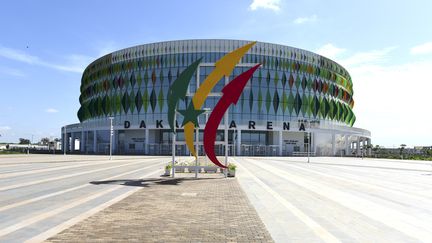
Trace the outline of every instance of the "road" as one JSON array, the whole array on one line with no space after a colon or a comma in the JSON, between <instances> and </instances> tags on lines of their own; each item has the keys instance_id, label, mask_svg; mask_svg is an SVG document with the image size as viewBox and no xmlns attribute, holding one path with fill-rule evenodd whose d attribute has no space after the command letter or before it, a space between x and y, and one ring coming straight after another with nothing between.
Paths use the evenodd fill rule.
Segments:
<instances>
[{"instance_id":1,"label":"road","mask_svg":"<svg viewBox=\"0 0 432 243\"><path fill-rule=\"evenodd\" d=\"M107 156L51 155L1 155L0 160L0 242L37 242L45 239L63 230L89 216L113 204L130 195L143 187L116 185L125 183L121 180L156 177L163 173L163 167L169 161L171 157L115 156L110 161ZM110 184L102 183L111 180Z\"/></svg>"},{"instance_id":2,"label":"road","mask_svg":"<svg viewBox=\"0 0 432 243\"><path fill-rule=\"evenodd\" d=\"M348 158L311 158L311 163L307 163L307 158L280 158L276 157L256 158L237 157L233 160L238 164L237 177L242 187L272 236L276 242L432 242L432 163L423 161L410 161Z\"/></svg>"}]
</instances>

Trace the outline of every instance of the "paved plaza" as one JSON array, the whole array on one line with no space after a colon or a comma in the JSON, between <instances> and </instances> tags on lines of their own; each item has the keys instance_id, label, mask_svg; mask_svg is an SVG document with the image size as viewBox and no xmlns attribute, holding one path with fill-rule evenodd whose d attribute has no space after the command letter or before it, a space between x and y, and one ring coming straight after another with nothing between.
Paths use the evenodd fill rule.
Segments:
<instances>
[{"instance_id":1,"label":"paved plaza","mask_svg":"<svg viewBox=\"0 0 432 243\"><path fill-rule=\"evenodd\" d=\"M275 157L255 158L235 158L238 164L238 180L248 196L273 238L277 242L432 242L432 163L424 161L410 161L375 159L347 158L311 158L308 164L306 158L281 158Z\"/></svg>"},{"instance_id":2,"label":"paved plaza","mask_svg":"<svg viewBox=\"0 0 432 243\"><path fill-rule=\"evenodd\" d=\"M311 157L309 164L306 158L259 157L240 157L230 159L238 165L236 178L225 179L220 174L200 175L200 180L193 180L190 174L176 174L180 177L173 179L160 176L170 157L136 156L116 156L110 161L107 156L55 155L1 155L0 160L0 242L38 242L46 240L53 242L95 242L118 241L155 242L360 242L432 242L432 162L376 159Z\"/></svg>"},{"instance_id":3,"label":"paved plaza","mask_svg":"<svg viewBox=\"0 0 432 243\"><path fill-rule=\"evenodd\" d=\"M98 214L78 224L48 240L48 242L184 242L274 242L244 193L235 179L226 179L219 175L209 176L196 180L192 177L185 178L179 173L178 175L184 178L152 179L130 182L136 186L147 187Z\"/></svg>"},{"instance_id":4,"label":"paved plaza","mask_svg":"<svg viewBox=\"0 0 432 243\"><path fill-rule=\"evenodd\" d=\"M59 232L95 213L133 194L139 188L119 185L92 184L91 181L103 181L125 179L135 179L155 177L160 175L166 162L169 161L168 157L150 157L128 156L116 157L110 161L107 156L55 155L1 155L0 160L0 242L23 242L27 240L38 242Z\"/></svg>"}]
</instances>

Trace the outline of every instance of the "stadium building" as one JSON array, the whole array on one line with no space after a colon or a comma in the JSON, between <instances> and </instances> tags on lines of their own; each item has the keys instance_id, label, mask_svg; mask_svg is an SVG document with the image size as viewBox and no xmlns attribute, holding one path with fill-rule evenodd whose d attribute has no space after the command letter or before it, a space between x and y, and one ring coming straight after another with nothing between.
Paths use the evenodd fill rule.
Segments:
<instances>
[{"instance_id":1,"label":"stadium building","mask_svg":"<svg viewBox=\"0 0 432 243\"><path fill-rule=\"evenodd\" d=\"M353 127L356 118L353 112L354 101L353 83L349 74L342 66L327 58L305 50L276 44L258 42L246 52L229 77L220 80L205 101L203 107L206 111L198 117L200 133L199 154L203 153L202 145L203 131L210 113L220 98L222 89L227 82L256 64L261 63L260 67L248 82L237 104L230 106L227 119L229 151L229 155L260 156L280 156L303 155L307 151L318 156L344 156L359 155L370 143L370 131ZM199 85L213 70L216 62L226 54L251 42L240 40L180 40L146 44L120 50L104 56L96 60L85 69L81 82L80 108L78 112L79 123L62 127L63 148L69 153L100 154L109 154L110 132L110 116L113 123L112 154L129 154L170 155L173 135L170 130L167 117L169 88L183 70L197 60L202 59L189 84L186 97L178 105L177 110L186 109ZM190 154L184 140L182 127L178 126L176 138L176 153L181 156ZM216 154L224 154L225 125L223 121L217 134ZM177 113L177 125L181 125L183 117Z\"/></svg>"}]
</instances>

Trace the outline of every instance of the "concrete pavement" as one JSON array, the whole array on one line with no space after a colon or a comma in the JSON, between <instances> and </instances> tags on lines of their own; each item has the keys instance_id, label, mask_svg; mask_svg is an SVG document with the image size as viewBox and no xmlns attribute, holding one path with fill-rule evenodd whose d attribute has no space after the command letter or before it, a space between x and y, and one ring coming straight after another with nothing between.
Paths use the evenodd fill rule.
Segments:
<instances>
[{"instance_id":1,"label":"concrete pavement","mask_svg":"<svg viewBox=\"0 0 432 243\"><path fill-rule=\"evenodd\" d=\"M432 162L346 158L311 158L311 164L305 158L259 157L239 157L229 159L238 164L237 179L190 180L182 179L172 185L162 182L171 180L158 178L170 157L117 157L111 162L104 156L12 156L0 156L0 242L35 242L48 239L55 242L78 239L85 241L99 240L104 241L146 241L255 242L291 242L432 242ZM216 231L211 231L211 225L216 225Z\"/></svg>"},{"instance_id":2,"label":"concrete pavement","mask_svg":"<svg viewBox=\"0 0 432 243\"><path fill-rule=\"evenodd\" d=\"M88 183L92 181L147 178L157 176L162 173L164 165L169 161L169 157L116 156L111 162L107 156L49 155L6 155L0 157L0 242L23 242L30 239L43 240L63 230L69 226L62 223L67 222L77 222L119 201L135 192L137 188L128 187L117 185L99 185Z\"/></svg>"},{"instance_id":3,"label":"concrete pavement","mask_svg":"<svg viewBox=\"0 0 432 243\"><path fill-rule=\"evenodd\" d=\"M246 158L242 157L233 159L238 163L238 180L248 196L273 238L277 242L432 242L432 163L423 161L410 161L346 158L311 158L311 163L307 163L307 158Z\"/></svg>"},{"instance_id":4,"label":"concrete pavement","mask_svg":"<svg viewBox=\"0 0 432 243\"><path fill-rule=\"evenodd\" d=\"M196 181L191 174L178 173L176 178L159 178L129 181L113 181L104 183L119 183L144 188L118 203L47 240L47 242L168 242L241 242L245 243L258 242L273 242L268 232L235 179L231 178L226 179L220 174L204 174Z\"/></svg>"}]
</instances>

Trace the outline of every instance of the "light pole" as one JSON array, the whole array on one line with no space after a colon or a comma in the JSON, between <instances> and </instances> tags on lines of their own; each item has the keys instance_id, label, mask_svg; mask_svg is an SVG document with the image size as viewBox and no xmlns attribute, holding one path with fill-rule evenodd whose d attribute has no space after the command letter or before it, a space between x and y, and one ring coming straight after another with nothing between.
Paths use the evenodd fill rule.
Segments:
<instances>
[{"instance_id":1,"label":"light pole","mask_svg":"<svg viewBox=\"0 0 432 243\"><path fill-rule=\"evenodd\" d=\"M112 160L112 138L114 134L113 123L113 121L114 117L109 117L110 123L110 146L109 144L110 148L110 155L109 160Z\"/></svg>"},{"instance_id":2,"label":"light pole","mask_svg":"<svg viewBox=\"0 0 432 243\"><path fill-rule=\"evenodd\" d=\"M228 141L228 121L229 117L228 116L229 112L229 108L228 108L225 113L224 118L224 134L225 152L225 167L228 167L228 148L229 150ZM229 82L229 77L227 76L225 76L225 84L226 86ZM225 178L227 178L228 174L228 170L226 168L224 171Z\"/></svg>"},{"instance_id":3,"label":"light pole","mask_svg":"<svg viewBox=\"0 0 432 243\"><path fill-rule=\"evenodd\" d=\"M196 129L196 151L197 155L195 163L195 178L198 178L198 173L199 163L198 159L199 155L199 129ZM203 108L205 116L205 123L207 123L208 119L208 115L210 112L211 111L210 108Z\"/></svg>"},{"instance_id":4,"label":"light pole","mask_svg":"<svg viewBox=\"0 0 432 243\"><path fill-rule=\"evenodd\" d=\"M199 125L195 128L195 136L196 140L195 147L196 155L197 155L195 159L195 179L199 178L198 177L198 173L199 157ZM199 115L197 118L198 125L199 124Z\"/></svg>"},{"instance_id":5,"label":"light pole","mask_svg":"<svg viewBox=\"0 0 432 243\"><path fill-rule=\"evenodd\" d=\"M309 155L310 149L310 132L306 132L307 139L308 139L307 148L308 160L308 164L310 161Z\"/></svg>"},{"instance_id":6,"label":"light pole","mask_svg":"<svg viewBox=\"0 0 432 243\"><path fill-rule=\"evenodd\" d=\"M66 155L66 151L67 147L66 148L67 141L66 143L67 137L66 139L67 135L66 130L66 126L64 126L64 142L63 140L64 144L63 146L64 148L64 155Z\"/></svg>"},{"instance_id":7,"label":"light pole","mask_svg":"<svg viewBox=\"0 0 432 243\"><path fill-rule=\"evenodd\" d=\"M232 144L233 148L233 156L236 156L236 149L235 151L236 145L237 133L237 129L234 129L233 132L233 146Z\"/></svg>"},{"instance_id":8,"label":"light pole","mask_svg":"<svg viewBox=\"0 0 432 243\"><path fill-rule=\"evenodd\" d=\"M33 134L31 134L31 138L32 137L28 144L28 147L27 154L29 154L29 152L31 145L33 142Z\"/></svg>"},{"instance_id":9,"label":"light pole","mask_svg":"<svg viewBox=\"0 0 432 243\"><path fill-rule=\"evenodd\" d=\"M172 134L172 169L172 178L176 177L175 176L175 168L176 150L176 126L174 126L174 132L170 133ZM175 109L174 116L174 121L177 122L176 119L176 113L177 111Z\"/></svg>"},{"instance_id":10,"label":"light pole","mask_svg":"<svg viewBox=\"0 0 432 243\"><path fill-rule=\"evenodd\" d=\"M31 138L32 136L30 143L30 148L33 143L33 139L34 135L32 134Z\"/></svg>"}]
</instances>

